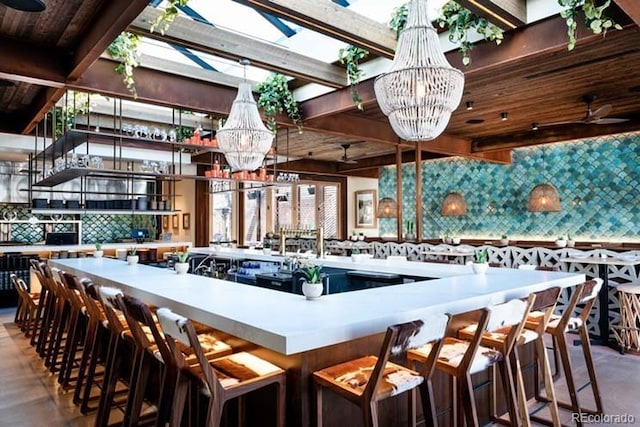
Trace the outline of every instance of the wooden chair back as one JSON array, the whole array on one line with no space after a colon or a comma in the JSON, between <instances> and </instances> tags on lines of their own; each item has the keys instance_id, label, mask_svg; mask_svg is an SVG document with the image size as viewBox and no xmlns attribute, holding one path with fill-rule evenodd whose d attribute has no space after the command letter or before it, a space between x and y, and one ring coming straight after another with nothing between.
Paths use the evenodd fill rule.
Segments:
<instances>
[{"instance_id":1,"label":"wooden chair back","mask_svg":"<svg viewBox=\"0 0 640 427\"><path fill-rule=\"evenodd\" d=\"M507 327L511 327L504 341L504 348L501 349L501 352L506 355L510 354L517 340L520 336L525 325L527 316L529 315L536 299L536 294L531 294L525 299L513 299L505 303L495 305L490 307L490 316L487 322L486 331L493 332Z\"/></svg>"},{"instance_id":2,"label":"wooden chair back","mask_svg":"<svg viewBox=\"0 0 640 427\"><path fill-rule=\"evenodd\" d=\"M118 303L118 297L123 295L122 291L116 288L107 286L100 286L98 289L104 313L107 319L109 329L116 334L121 334L124 330L119 318L116 311L120 311Z\"/></svg>"},{"instance_id":3,"label":"wooden chair back","mask_svg":"<svg viewBox=\"0 0 640 427\"><path fill-rule=\"evenodd\" d=\"M602 286L602 279L596 278L577 285L568 303L565 307L565 310L558 323L557 328L561 331L566 330L576 309L579 304L584 304L581 312L578 317L583 324L585 324L596 300L596 298Z\"/></svg>"}]
</instances>

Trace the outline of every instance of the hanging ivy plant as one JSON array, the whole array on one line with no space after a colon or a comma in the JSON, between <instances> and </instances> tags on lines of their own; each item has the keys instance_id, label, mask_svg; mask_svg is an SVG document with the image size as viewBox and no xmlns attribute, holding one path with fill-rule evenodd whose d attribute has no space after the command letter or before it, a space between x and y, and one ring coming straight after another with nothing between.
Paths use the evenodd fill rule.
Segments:
<instances>
[{"instance_id":1,"label":"hanging ivy plant","mask_svg":"<svg viewBox=\"0 0 640 427\"><path fill-rule=\"evenodd\" d=\"M388 22L388 26L396 33L396 40L398 39L400 34L406 25L408 16L408 3L405 3L393 9L391 20Z\"/></svg>"},{"instance_id":2,"label":"hanging ivy plant","mask_svg":"<svg viewBox=\"0 0 640 427\"><path fill-rule=\"evenodd\" d=\"M584 16L584 21L587 27L595 34L601 34L604 36L609 29L614 28L622 31L622 27L604 14L605 10L610 6L611 0L608 0L600 6L596 6L595 0L558 0L558 4L565 8L560 12L561 17L565 19L567 27L568 43L567 50L573 50L576 44L577 18L581 11Z\"/></svg>"},{"instance_id":3,"label":"hanging ivy plant","mask_svg":"<svg viewBox=\"0 0 640 427\"><path fill-rule=\"evenodd\" d=\"M302 120L300 115L299 106L288 86L287 81L284 75L276 73L272 73L266 80L258 84L257 88L260 95L258 102L258 107L262 108L267 119L267 127L274 132L276 131L276 125L275 116L279 113L285 112L292 121L298 128L301 133L302 129Z\"/></svg>"},{"instance_id":4,"label":"hanging ivy plant","mask_svg":"<svg viewBox=\"0 0 640 427\"><path fill-rule=\"evenodd\" d=\"M339 62L346 66L346 73L348 82L350 86L352 98L353 101L359 110L363 110L362 100L357 89L357 85L360 81L362 76L362 71L359 67L359 62L369 55L369 51L365 49L351 45L349 45L345 48L341 48L339 51Z\"/></svg>"},{"instance_id":5,"label":"hanging ivy plant","mask_svg":"<svg viewBox=\"0 0 640 427\"><path fill-rule=\"evenodd\" d=\"M470 66L471 59L469 54L474 45L468 38L468 31L473 30L487 40L494 41L497 45L501 44L503 37L503 31L498 27L490 23L485 19L476 15L467 9L453 1L449 1L442 7L442 14L437 20L438 24L441 28L448 27L449 31L449 40L453 43L460 45L460 51L462 55L462 61L465 66Z\"/></svg>"},{"instance_id":6,"label":"hanging ivy plant","mask_svg":"<svg viewBox=\"0 0 640 427\"><path fill-rule=\"evenodd\" d=\"M164 9L163 13L150 23L150 32L154 32L157 27L163 36L165 32L175 20L179 13L179 7L187 6L189 0L169 0L169 5Z\"/></svg>"},{"instance_id":7,"label":"hanging ivy plant","mask_svg":"<svg viewBox=\"0 0 640 427\"><path fill-rule=\"evenodd\" d=\"M47 113L47 120L52 121L55 115L55 124L53 124L54 139L58 139L68 131L74 127L76 116L89 114L89 94L84 92L68 91L65 98L60 103Z\"/></svg>"},{"instance_id":8,"label":"hanging ivy plant","mask_svg":"<svg viewBox=\"0 0 640 427\"><path fill-rule=\"evenodd\" d=\"M107 52L111 58L118 60L120 63L115 67L115 72L123 76L123 82L129 91L137 99L137 92L135 87L134 70L139 64L139 47L141 39L139 35L127 32L123 32L108 46Z\"/></svg>"}]
</instances>

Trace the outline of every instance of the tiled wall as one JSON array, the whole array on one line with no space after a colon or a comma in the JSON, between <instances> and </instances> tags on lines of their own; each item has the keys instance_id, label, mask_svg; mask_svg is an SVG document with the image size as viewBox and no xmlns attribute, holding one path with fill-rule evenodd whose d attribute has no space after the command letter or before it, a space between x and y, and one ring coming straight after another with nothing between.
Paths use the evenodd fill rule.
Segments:
<instances>
[{"instance_id":1,"label":"tiled wall","mask_svg":"<svg viewBox=\"0 0 640 427\"><path fill-rule=\"evenodd\" d=\"M566 233L579 240L610 239L636 240L640 238L640 133L634 133L513 150L513 165L501 165L458 158L452 158L424 162L422 171L423 238L439 237L447 234L468 237L498 238L504 233L515 239L543 239L552 240ZM527 212L527 203L530 190L538 183L552 182L558 189L562 205L562 212L538 213ZM405 164L403 168L403 219L415 219L415 164ZM454 191L460 192L465 198L468 210L467 217L443 217L440 213L441 202L446 194ZM396 181L395 167L387 167L382 171L379 182L379 197L395 197ZM379 219L380 235L395 236L396 219Z\"/></svg>"},{"instance_id":2,"label":"tiled wall","mask_svg":"<svg viewBox=\"0 0 640 427\"><path fill-rule=\"evenodd\" d=\"M116 242L120 239L129 238L132 228L147 228L152 235L157 227L155 216L145 215L83 215L82 220L82 243L88 244L98 242ZM8 231L9 224L2 224L0 230L1 240L10 240L26 244L41 242L45 240L45 224L11 224L10 238ZM25 207L14 205L1 205L0 210L0 219L5 218L5 212L11 211L15 213L17 220L27 220L31 216ZM52 224L51 231L56 232L75 231L73 224ZM38 219L50 219L49 216L37 215ZM66 215L62 219L75 219L73 215Z\"/></svg>"}]
</instances>

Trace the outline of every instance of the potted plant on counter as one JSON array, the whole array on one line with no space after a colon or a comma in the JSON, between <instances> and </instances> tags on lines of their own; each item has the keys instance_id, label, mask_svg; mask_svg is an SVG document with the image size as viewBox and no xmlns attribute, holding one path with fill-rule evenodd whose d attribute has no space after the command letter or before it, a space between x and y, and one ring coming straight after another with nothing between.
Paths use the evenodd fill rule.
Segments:
<instances>
[{"instance_id":1,"label":"potted plant on counter","mask_svg":"<svg viewBox=\"0 0 640 427\"><path fill-rule=\"evenodd\" d=\"M509 244L509 240L507 235L505 234L503 234L500 241L501 245L506 246Z\"/></svg>"},{"instance_id":2,"label":"potted plant on counter","mask_svg":"<svg viewBox=\"0 0 640 427\"><path fill-rule=\"evenodd\" d=\"M476 274L485 274L489 266L488 263L488 249L486 248L475 251L474 258L472 265L473 272Z\"/></svg>"},{"instance_id":3,"label":"potted plant on counter","mask_svg":"<svg viewBox=\"0 0 640 427\"><path fill-rule=\"evenodd\" d=\"M323 291L323 285L322 280L323 276L321 272L322 265L308 264L300 268L304 275L305 276L299 279L302 281L302 291L307 300L312 300L320 297Z\"/></svg>"},{"instance_id":4,"label":"potted plant on counter","mask_svg":"<svg viewBox=\"0 0 640 427\"><path fill-rule=\"evenodd\" d=\"M139 260L139 256L137 254L137 249L136 247L132 247L128 249L126 261L127 260L128 265L133 265L137 264Z\"/></svg>"},{"instance_id":5,"label":"potted plant on counter","mask_svg":"<svg viewBox=\"0 0 640 427\"><path fill-rule=\"evenodd\" d=\"M271 242L267 240L265 240L262 245L263 253L266 255L271 255Z\"/></svg>"},{"instance_id":6,"label":"potted plant on counter","mask_svg":"<svg viewBox=\"0 0 640 427\"><path fill-rule=\"evenodd\" d=\"M176 257L176 261L174 265L174 268L177 274L181 275L187 273L189 269L189 265L188 261L189 255L187 251L183 252L179 251L175 253Z\"/></svg>"},{"instance_id":7,"label":"potted plant on counter","mask_svg":"<svg viewBox=\"0 0 640 427\"><path fill-rule=\"evenodd\" d=\"M415 240L415 226L413 221L411 220L407 220L406 223L406 228L405 239L408 240Z\"/></svg>"},{"instance_id":8,"label":"potted plant on counter","mask_svg":"<svg viewBox=\"0 0 640 427\"><path fill-rule=\"evenodd\" d=\"M575 241L571 235L569 233L567 236L567 247L571 248L575 247Z\"/></svg>"},{"instance_id":9,"label":"potted plant on counter","mask_svg":"<svg viewBox=\"0 0 640 427\"><path fill-rule=\"evenodd\" d=\"M351 235L350 238L353 241L357 241L358 239L358 235L356 231L357 230L353 230Z\"/></svg>"},{"instance_id":10,"label":"potted plant on counter","mask_svg":"<svg viewBox=\"0 0 640 427\"><path fill-rule=\"evenodd\" d=\"M563 248L567 246L567 238L563 235L561 236L559 236L555 243L557 247Z\"/></svg>"},{"instance_id":11,"label":"potted plant on counter","mask_svg":"<svg viewBox=\"0 0 640 427\"><path fill-rule=\"evenodd\" d=\"M95 245L95 250L93 253L93 257L95 258L99 258L103 257L104 253L104 252L102 249L102 243L100 242L96 242Z\"/></svg>"}]
</instances>

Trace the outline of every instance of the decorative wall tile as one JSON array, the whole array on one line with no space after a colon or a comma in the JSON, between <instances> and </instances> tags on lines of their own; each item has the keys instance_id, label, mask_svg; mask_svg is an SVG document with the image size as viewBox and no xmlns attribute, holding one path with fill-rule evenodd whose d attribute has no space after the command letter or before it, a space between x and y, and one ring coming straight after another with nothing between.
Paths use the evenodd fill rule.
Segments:
<instances>
[{"instance_id":1,"label":"decorative wall tile","mask_svg":"<svg viewBox=\"0 0 640 427\"><path fill-rule=\"evenodd\" d=\"M448 234L469 237L499 238L503 234L522 239L552 239L567 233L580 240L623 239L636 239L640 237L640 132L513 150L513 165L502 165L459 158L449 158L423 162L422 176L423 190L423 238L434 238ZM562 206L562 212L536 213L528 212L527 203L530 190L541 182L549 182L558 188ZM415 218L415 164L405 164L403 168L403 220ZM463 217L443 217L440 213L440 206L445 195L453 190L462 193L467 203L468 215ZM395 165L383 169L379 181L379 197L396 197L396 180ZM379 220L381 236L396 235L396 219Z\"/></svg>"}]
</instances>

